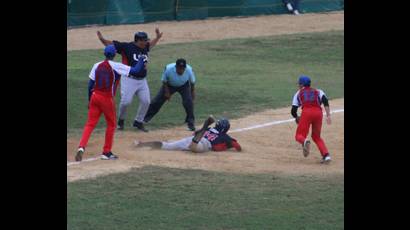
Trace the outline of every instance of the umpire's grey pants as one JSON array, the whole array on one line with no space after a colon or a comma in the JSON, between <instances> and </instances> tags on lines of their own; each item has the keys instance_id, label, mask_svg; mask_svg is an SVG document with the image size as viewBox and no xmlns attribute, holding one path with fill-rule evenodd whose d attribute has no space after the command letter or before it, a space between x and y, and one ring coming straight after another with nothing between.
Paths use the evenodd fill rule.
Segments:
<instances>
[{"instance_id":1,"label":"umpire's grey pants","mask_svg":"<svg viewBox=\"0 0 410 230\"><path fill-rule=\"evenodd\" d=\"M127 108L132 102L134 95L137 95L139 98L139 105L135 120L142 123L149 106L150 102L150 92L146 78L139 80L130 78L126 76L121 76L121 97L119 109L119 119L125 120L126 116Z\"/></svg>"}]
</instances>

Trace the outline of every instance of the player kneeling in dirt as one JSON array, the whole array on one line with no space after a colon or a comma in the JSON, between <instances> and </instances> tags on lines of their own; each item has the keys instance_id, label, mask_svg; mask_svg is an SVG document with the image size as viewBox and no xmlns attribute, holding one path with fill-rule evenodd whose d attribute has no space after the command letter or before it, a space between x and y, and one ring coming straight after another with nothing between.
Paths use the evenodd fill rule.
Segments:
<instances>
[{"instance_id":1,"label":"player kneeling in dirt","mask_svg":"<svg viewBox=\"0 0 410 230\"><path fill-rule=\"evenodd\" d=\"M215 127L209 128L210 125L215 122L214 116L209 116L205 122L202 128L194 133L194 136L187 137L177 141L171 142L151 141L153 142L141 142L135 141L135 147L150 147L154 149L174 150L191 151L195 153L201 153L209 151L224 151L234 147L237 151L241 151L241 147L238 142L234 138L230 137L227 133L230 127L229 119L223 118L216 121Z\"/></svg>"}]
</instances>

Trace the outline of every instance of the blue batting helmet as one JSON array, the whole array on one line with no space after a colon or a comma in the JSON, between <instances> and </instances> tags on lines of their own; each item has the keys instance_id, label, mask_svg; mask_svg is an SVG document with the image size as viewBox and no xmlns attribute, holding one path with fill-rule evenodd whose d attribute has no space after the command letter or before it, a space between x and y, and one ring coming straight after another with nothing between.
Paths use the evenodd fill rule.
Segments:
<instances>
[{"instance_id":1,"label":"blue batting helmet","mask_svg":"<svg viewBox=\"0 0 410 230\"><path fill-rule=\"evenodd\" d=\"M109 58L111 58L115 56L116 54L116 50L114 46L115 45L109 45L105 47L104 51L104 55Z\"/></svg>"},{"instance_id":2,"label":"blue batting helmet","mask_svg":"<svg viewBox=\"0 0 410 230\"><path fill-rule=\"evenodd\" d=\"M218 132L223 134L228 132L226 131L228 131L230 127L230 123L228 119L226 118L222 118L218 119L216 123L215 128Z\"/></svg>"},{"instance_id":3,"label":"blue batting helmet","mask_svg":"<svg viewBox=\"0 0 410 230\"><path fill-rule=\"evenodd\" d=\"M311 85L311 81L309 77L307 76L301 75L303 76L300 76L298 83L301 85L305 86L309 86Z\"/></svg>"}]
</instances>

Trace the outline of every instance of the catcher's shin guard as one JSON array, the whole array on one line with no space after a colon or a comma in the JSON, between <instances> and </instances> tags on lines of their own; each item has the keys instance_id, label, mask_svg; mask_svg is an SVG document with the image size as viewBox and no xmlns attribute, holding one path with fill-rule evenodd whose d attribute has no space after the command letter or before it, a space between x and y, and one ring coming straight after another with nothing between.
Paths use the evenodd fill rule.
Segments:
<instances>
[{"instance_id":1,"label":"catcher's shin guard","mask_svg":"<svg viewBox=\"0 0 410 230\"><path fill-rule=\"evenodd\" d=\"M213 116L211 114L204 123L202 128L200 130L196 131L192 140L194 143L198 143L201 139L205 133L207 129L211 124L215 122L215 120Z\"/></svg>"}]
</instances>

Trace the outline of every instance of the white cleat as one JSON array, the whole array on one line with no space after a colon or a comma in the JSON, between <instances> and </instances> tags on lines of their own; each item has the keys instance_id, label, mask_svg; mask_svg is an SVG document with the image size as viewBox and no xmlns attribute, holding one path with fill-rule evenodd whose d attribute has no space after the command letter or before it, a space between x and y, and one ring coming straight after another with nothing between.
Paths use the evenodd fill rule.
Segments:
<instances>
[{"instance_id":1,"label":"white cleat","mask_svg":"<svg viewBox=\"0 0 410 230\"><path fill-rule=\"evenodd\" d=\"M294 10L293 13L295 15L300 15L299 11L298 10Z\"/></svg>"},{"instance_id":2,"label":"white cleat","mask_svg":"<svg viewBox=\"0 0 410 230\"><path fill-rule=\"evenodd\" d=\"M329 154L328 154L322 158L321 163L324 164L328 164L331 160L331 158Z\"/></svg>"},{"instance_id":3,"label":"white cleat","mask_svg":"<svg viewBox=\"0 0 410 230\"><path fill-rule=\"evenodd\" d=\"M303 145L303 156L306 157L309 155L310 151L310 146L311 142L307 139L306 139L303 144L302 147Z\"/></svg>"}]
</instances>

